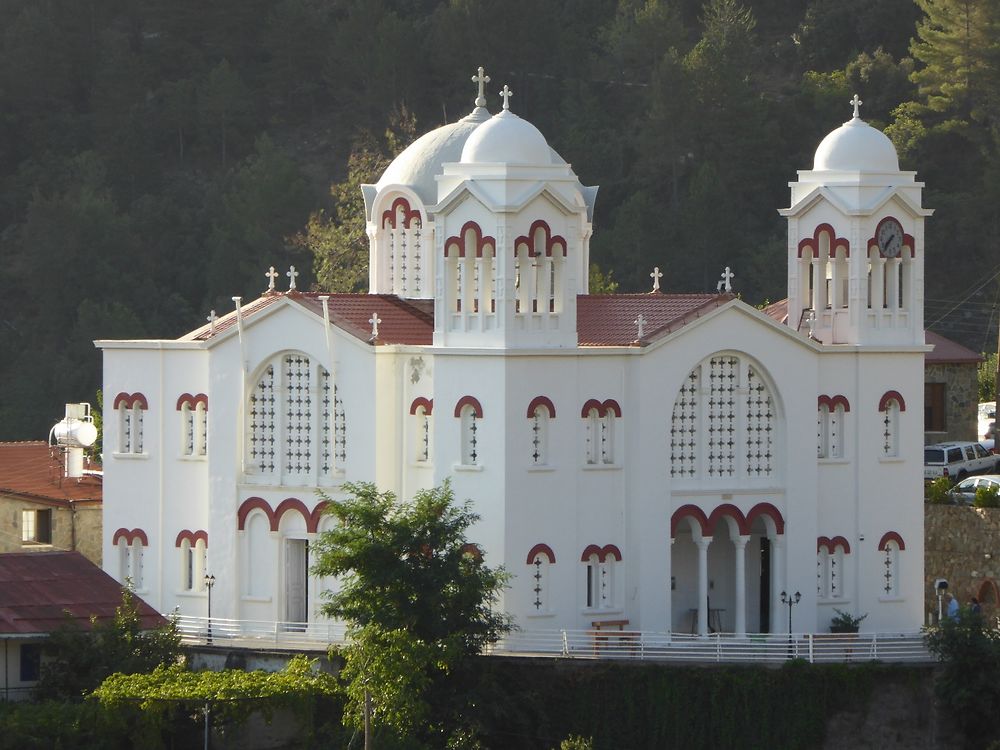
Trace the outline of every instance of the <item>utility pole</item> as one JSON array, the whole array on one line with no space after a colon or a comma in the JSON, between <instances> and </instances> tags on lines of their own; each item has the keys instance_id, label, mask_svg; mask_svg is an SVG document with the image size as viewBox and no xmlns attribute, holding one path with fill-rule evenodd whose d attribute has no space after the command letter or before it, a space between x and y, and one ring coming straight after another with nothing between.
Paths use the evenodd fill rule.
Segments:
<instances>
[{"instance_id":1,"label":"utility pole","mask_svg":"<svg viewBox=\"0 0 1000 750\"><path fill-rule=\"evenodd\" d=\"M371 692L366 688L364 696L364 750L374 750L374 742L372 734L371 721Z\"/></svg>"}]
</instances>

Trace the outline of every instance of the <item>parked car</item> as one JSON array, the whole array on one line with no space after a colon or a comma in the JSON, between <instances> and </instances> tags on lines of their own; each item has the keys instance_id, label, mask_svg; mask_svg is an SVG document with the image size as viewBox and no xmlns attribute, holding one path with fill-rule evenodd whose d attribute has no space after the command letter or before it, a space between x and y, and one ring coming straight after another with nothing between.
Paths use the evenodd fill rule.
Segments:
<instances>
[{"instance_id":1,"label":"parked car","mask_svg":"<svg viewBox=\"0 0 1000 750\"><path fill-rule=\"evenodd\" d=\"M980 438L995 439L996 435L996 401L992 402L981 402L978 406L978 435Z\"/></svg>"},{"instance_id":2,"label":"parked car","mask_svg":"<svg viewBox=\"0 0 1000 750\"><path fill-rule=\"evenodd\" d=\"M976 492L979 487L996 488L1000 491L1000 474L989 474L969 477L961 481L952 488L949 494L953 501L959 504L971 505L975 498Z\"/></svg>"},{"instance_id":3,"label":"parked car","mask_svg":"<svg viewBox=\"0 0 1000 750\"><path fill-rule=\"evenodd\" d=\"M958 483L970 475L979 474L1000 470L1000 458L990 452L981 442L949 442L925 446L924 476L926 480L932 480L942 476L948 477Z\"/></svg>"}]
</instances>

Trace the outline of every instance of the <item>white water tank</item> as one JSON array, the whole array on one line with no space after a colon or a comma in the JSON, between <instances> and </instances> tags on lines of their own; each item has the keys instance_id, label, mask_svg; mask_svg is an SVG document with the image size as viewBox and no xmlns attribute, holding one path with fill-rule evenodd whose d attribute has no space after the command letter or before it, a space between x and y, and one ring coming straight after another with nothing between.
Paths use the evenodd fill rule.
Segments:
<instances>
[{"instance_id":1,"label":"white water tank","mask_svg":"<svg viewBox=\"0 0 1000 750\"><path fill-rule=\"evenodd\" d=\"M79 403L77 404L66 404L64 419L55 425L50 432L49 443L63 448L65 452L65 476L69 478L79 478L83 476L83 449L94 444L98 436L98 432L91 415L91 407L89 403Z\"/></svg>"}]
</instances>

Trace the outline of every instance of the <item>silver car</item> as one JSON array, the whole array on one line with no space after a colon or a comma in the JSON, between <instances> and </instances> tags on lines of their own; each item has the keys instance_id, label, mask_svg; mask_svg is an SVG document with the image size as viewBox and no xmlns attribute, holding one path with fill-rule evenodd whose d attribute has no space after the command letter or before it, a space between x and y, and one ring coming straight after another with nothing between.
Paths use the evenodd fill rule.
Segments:
<instances>
[{"instance_id":1,"label":"silver car","mask_svg":"<svg viewBox=\"0 0 1000 750\"><path fill-rule=\"evenodd\" d=\"M957 504L961 504L972 505L975 498L977 489L981 487L991 488L995 488L1000 492L1000 475L982 475L969 477L960 482L951 489L950 495Z\"/></svg>"}]
</instances>

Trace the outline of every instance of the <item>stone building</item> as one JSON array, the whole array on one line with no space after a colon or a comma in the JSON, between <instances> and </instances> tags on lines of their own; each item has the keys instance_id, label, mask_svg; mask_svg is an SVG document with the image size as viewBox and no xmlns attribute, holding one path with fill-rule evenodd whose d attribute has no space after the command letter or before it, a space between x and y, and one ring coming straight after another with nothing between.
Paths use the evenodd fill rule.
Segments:
<instances>
[{"instance_id":1,"label":"stone building","mask_svg":"<svg viewBox=\"0 0 1000 750\"><path fill-rule=\"evenodd\" d=\"M924 399L925 421L925 444L949 441L970 441L982 439L983 435L977 435L978 421L978 366L983 360L981 355L953 341L931 331L926 331L926 343L935 347L925 355L925 394Z\"/></svg>"}]
</instances>

